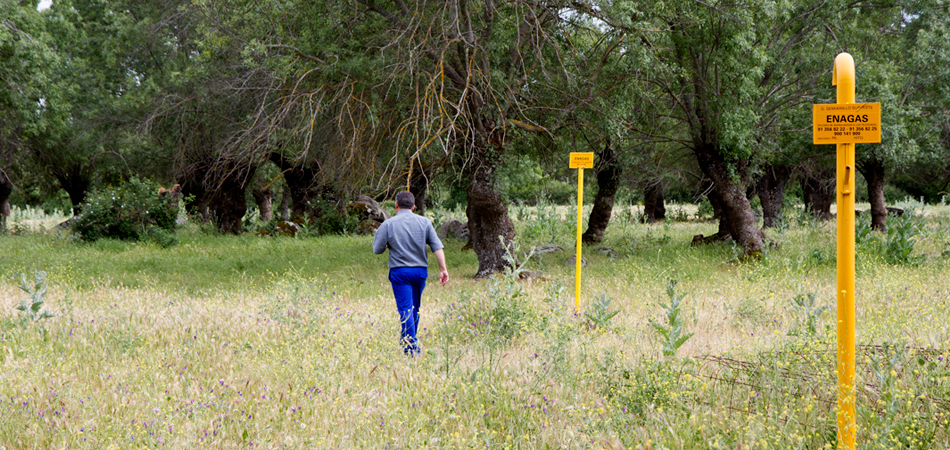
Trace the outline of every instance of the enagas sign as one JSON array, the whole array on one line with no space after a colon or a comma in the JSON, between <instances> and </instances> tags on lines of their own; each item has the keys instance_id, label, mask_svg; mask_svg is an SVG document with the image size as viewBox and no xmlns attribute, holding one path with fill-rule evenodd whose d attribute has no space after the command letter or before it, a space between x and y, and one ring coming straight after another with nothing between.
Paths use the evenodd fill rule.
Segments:
<instances>
[{"instance_id":1,"label":"enagas sign","mask_svg":"<svg viewBox=\"0 0 950 450\"><path fill-rule=\"evenodd\" d=\"M594 152L570 152L569 168L577 168L593 168L594 164Z\"/></svg>"},{"instance_id":2,"label":"enagas sign","mask_svg":"<svg viewBox=\"0 0 950 450\"><path fill-rule=\"evenodd\" d=\"M880 103L856 103L852 104L819 104L813 105L813 144L823 144L856 143L879 143L881 139L881 115Z\"/></svg>"}]
</instances>

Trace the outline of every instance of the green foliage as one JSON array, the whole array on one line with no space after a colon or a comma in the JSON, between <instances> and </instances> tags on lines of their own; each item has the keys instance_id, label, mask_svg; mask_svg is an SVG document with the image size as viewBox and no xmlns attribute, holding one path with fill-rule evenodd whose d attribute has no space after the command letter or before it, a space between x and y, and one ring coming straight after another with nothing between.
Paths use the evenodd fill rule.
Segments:
<instances>
[{"instance_id":1,"label":"green foliage","mask_svg":"<svg viewBox=\"0 0 950 450\"><path fill-rule=\"evenodd\" d=\"M913 265L922 261L923 256L914 254L916 244L920 234L920 228L919 219L913 216L913 211L909 211L901 216L888 215L886 223L887 233L875 233L871 227L869 214L862 215L856 222L856 234L855 241L862 253L881 256L887 264L900 265Z\"/></svg>"},{"instance_id":2,"label":"green foliage","mask_svg":"<svg viewBox=\"0 0 950 450\"><path fill-rule=\"evenodd\" d=\"M697 210L697 218L703 220L707 220L712 219L714 214L714 210L707 196L703 196L700 200Z\"/></svg>"},{"instance_id":3,"label":"green foliage","mask_svg":"<svg viewBox=\"0 0 950 450\"><path fill-rule=\"evenodd\" d=\"M663 346L663 356L674 357L677 351L694 333L690 332L685 332L683 328L683 321L680 306L685 294L677 294L676 289L677 281L674 279L670 279L667 285L667 295L669 299L668 305L661 302L658 304L665 309L667 320L666 324L663 325L652 320L649 323L657 333Z\"/></svg>"},{"instance_id":4,"label":"green foliage","mask_svg":"<svg viewBox=\"0 0 950 450\"><path fill-rule=\"evenodd\" d=\"M905 214L899 217L889 216L887 223L888 228L885 246L886 250L885 259L889 263L898 265L907 264L914 264L920 261L922 257L921 255L913 255L916 239L920 232L916 219L909 214Z\"/></svg>"},{"instance_id":5,"label":"green foliage","mask_svg":"<svg viewBox=\"0 0 950 450\"><path fill-rule=\"evenodd\" d=\"M152 239L164 247L176 244L175 234L178 205L170 196L159 195L159 186L150 181L133 178L118 187L98 189L93 191L82 206L82 212L70 226L84 241L91 242L106 238L135 241Z\"/></svg>"},{"instance_id":6,"label":"green foliage","mask_svg":"<svg viewBox=\"0 0 950 450\"><path fill-rule=\"evenodd\" d=\"M793 336L815 336L819 329L819 321L822 315L830 308L828 305L820 306L816 306L816 293L812 292L800 293L790 300L797 316L797 321L795 327L789 329L788 335Z\"/></svg>"},{"instance_id":7,"label":"green foliage","mask_svg":"<svg viewBox=\"0 0 950 450\"><path fill-rule=\"evenodd\" d=\"M47 273L44 271L38 271L33 274L34 282L28 282L26 275L21 273L20 276L21 283L18 287L29 295L29 298L23 299L20 304L15 307L16 310L20 311L24 325L32 324L55 316L47 310L43 310L44 301L43 299L48 290L47 279Z\"/></svg>"},{"instance_id":8,"label":"green foliage","mask_svg":"<svg viewBox=\"0 0 950 450\"><path fill-rule=\"evenodd\" d=\"M596 295L591 305L593 310L584 313L589 321L589 326L593 329L606 329L611 319L618 314L621 310L610 310L610 304L613 298L607 295L606 291L602 291Z\"/></svg>"},{"instance_id":9,"label":"green foliage","mask_svg":"<svg viewBox=\"0 0 950 450\"><path fill-rule=\"evenodd\" d=\"M543 199L549 202L560 205L576 203L577 187L576 183L571 183L560 180L551 175L550 170L545 170L540 163L529 156L521 155L511 158L503 165L498 174L499 189L507 200L514 202L532 204Z\"/></svg>"},{"instance_id":10,"label":"green foliage","mask_svg":"<svg viewBox=\"0 0 950 450\"><path fill-rule=\"evenodd\" d=\"M358 216L348 215L344 209L338 208L330 201L322 200L319 203L319 208L321 215L317 221L315 229L316 233L321 235L332 234L347 234L352 232L357 228L359 220ZM312 231L315 228L311 227Z\"/></svg>"},{"instance_id":11,"label":"green foliage","mask_svg":"<svg viewBox=\"0 0 950 450\"><path fill-rule=\"evenodd\" d=\"M542 197L534 207L524 204L512 206L510 214L516 221L518 233L522 241L530 244L555 243L565 236L573 236L571 227L572 221L568 220L563 220L556 204Z\"/></svg>"}]
</instances>

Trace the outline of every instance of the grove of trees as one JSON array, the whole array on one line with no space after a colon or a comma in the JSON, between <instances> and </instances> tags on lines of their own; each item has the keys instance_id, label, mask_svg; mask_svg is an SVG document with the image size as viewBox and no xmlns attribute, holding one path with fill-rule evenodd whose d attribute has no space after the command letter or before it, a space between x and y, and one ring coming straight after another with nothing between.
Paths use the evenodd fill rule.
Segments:
<instances>
[{"instance_id":1,"label":"grove of trees","mask_svg":"<svg viewBox=\"0 0 950 450\"><path fill-rule=\"evenodd\" d=\"M596 152L596 196L584 242L602 241L619 190L637 191L645 206L645 220L663 219L664 192L674 187L694 201L705 195L716 214L720 231L706 240L733 238L749 257L762 253L768 238L752 210L757 195L765 228L780 224L785 192L797 179L807 209L826 219L833 194L833 146L811 145L811 104L835 102L830 70L836 54L849 51L857 63L857 101L882 103L882 142L859 147L857 166L866 183L874 229L886 229L885 186L895 186L912 195L938 201L950 191L950 4L945 0L725 0L419 0L248 1L244 0L54 0L50 8L38 11L36 1L0 0L0 205L42 203L62 198L78 215L88 192L136 177L179 186L192 207L224 231L239 232L249 201L270 212L271 201L282 202L285 218L319 222L361 194L384 199L400 188L415 192L421 210L435 186L464 201L480 277L502 269L515 232L508 210L510 173L568 179L567 158L570 151Z\"/></svg>"}]
</instances>

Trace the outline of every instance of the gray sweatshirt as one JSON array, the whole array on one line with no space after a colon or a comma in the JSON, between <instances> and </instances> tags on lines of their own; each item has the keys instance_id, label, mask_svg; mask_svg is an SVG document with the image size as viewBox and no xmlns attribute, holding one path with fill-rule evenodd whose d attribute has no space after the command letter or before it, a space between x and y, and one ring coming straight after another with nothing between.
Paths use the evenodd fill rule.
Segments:
<instances>
[{"instance_id":1,"label":"gray sweatshirt","mask_svg":"<svg viewBox=\"0 0 950 450\"><path fill-rule=\"evenodd\" d=\"M389 268L415 267L428 267L428 261L425 246L428 245L433 252L445 248L428 218L413 214L412 210L404 209L397 212L395 216L382 223L375 233L373 244L373 250L375 254L382 254L388 247L389 251Z\"/></svg>"}]
</instances>

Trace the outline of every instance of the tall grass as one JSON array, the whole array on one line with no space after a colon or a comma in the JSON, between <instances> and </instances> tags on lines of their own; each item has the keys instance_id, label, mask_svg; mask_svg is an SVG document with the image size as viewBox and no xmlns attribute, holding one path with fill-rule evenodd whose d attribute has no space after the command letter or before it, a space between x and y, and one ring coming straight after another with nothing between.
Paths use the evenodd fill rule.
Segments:
<instances>
[{"instance_id":1,"label":"tall grass","mask_svg":"<svg viewBox=\"0 0 950 450\"><path fill-rule=\"evenodd\" d=\"M732 243L688 247L692 235L714 233L714 222L670 221L664 224L639 224L626 212L611 224L601 249L586 246L582 304L589 313L597 295L611 297L609 326L591 327L585 315L574 315L572 250L535 256L527 265L541 277L472 281L478 262L459 240L445 241L452 281L445 288L431 282L422 299L421 358L404 358L398 343L399 323L387 278L386 257L370 254L370 238L329 236L310 239L211 236L186 228L174 248L109 241L83 245L63 236L25 233L0 237L0 444L10 448L392 448L832 448L835 444L834 300L835 282L834 223L790 221L786 229L768 232L775 245L759 262L736 262ZM861 448L948 448L950 411L950 281L950 214L946 208L927 207L914 245L917 264L893 265L880 253L860 253L858 260L858 423ZM573 249L574 209L544 205L542 210L525 210L517 224L521 249L550 243ZM16 288L13 274L47 271L46 306L57 316L43 321L44 332L17 319L15 307L26 294ZM684 332L695 333L672 357L662 355L663 343L649 323L663 321L668 279L687 297L680 315ZM826 314L803 315L798 296L814 298L811 309L832 306Z\"/></svg>"}]
</instances>

